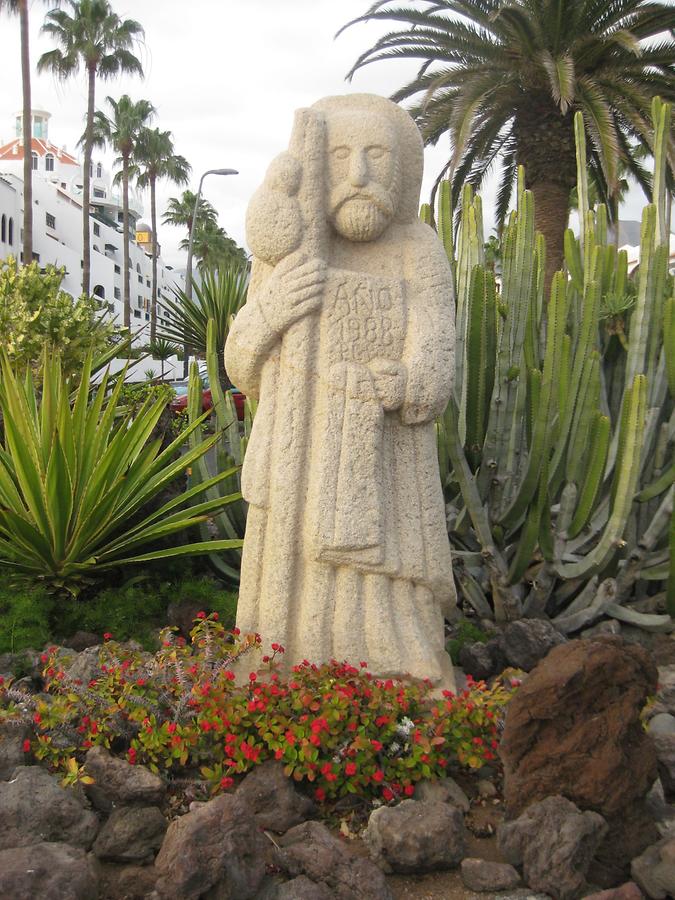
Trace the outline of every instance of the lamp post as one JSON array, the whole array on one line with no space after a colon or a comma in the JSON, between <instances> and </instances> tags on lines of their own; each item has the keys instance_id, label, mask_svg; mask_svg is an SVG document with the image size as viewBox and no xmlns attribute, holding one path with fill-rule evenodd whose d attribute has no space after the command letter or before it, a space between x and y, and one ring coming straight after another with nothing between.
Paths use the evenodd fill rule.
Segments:
<instances>
[{"instance_id":1,"label":"lamp post","mask_svg":"<svg viewBox=\"0 0 675 900\"><path fill-rule=\"evenodd\" d=\"M198 190L196 197L189 237L186 273L186 288L185 293L188 300L192 300L192 269L193 247L194 235L202 189L204 179L209 175L234 175L239 174L237 170L226 168L211 169L204 172L200 178ZM189 374L189 346L185 343L184 350L184 378L187 378Z\"/></svg>"}]
</instances>

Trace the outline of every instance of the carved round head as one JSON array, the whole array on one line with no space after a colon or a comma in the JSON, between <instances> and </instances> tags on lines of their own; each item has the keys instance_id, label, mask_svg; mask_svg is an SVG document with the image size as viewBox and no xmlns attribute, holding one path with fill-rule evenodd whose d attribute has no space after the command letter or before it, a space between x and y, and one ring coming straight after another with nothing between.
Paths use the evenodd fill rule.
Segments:
<instances>
[{"instance_id":1,"label":"carved round head","mask_svg":"<svg viewBox=\"0 0 675 900\"><path fill-rule=\"evenodd\" d=\"M315 105L325 116L327 141L326 151L327 215L335 230L348 240L360 242L377 240L393 221L406 221L416 216L422 170L422 142L418 129L409 115L390 101L376 95L356 95L326 98ZM407 185L402 184L402 169L406 174Z\"/></svg>"}]
</instances>

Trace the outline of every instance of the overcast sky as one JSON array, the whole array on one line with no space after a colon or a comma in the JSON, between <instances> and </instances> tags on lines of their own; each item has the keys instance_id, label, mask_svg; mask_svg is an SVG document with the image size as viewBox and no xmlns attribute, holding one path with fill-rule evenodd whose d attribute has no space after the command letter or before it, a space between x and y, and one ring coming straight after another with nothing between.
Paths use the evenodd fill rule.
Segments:
<instances>
[{"instance_id":1,"label":"overcast sky","mask_svg":"<svg viewBox=\"0 0 675 900\"><path fill-rule=\"evenodd\" d=\"M239 176L210 176L205 182L204 194L218 211L220 225L243 245L246 202L261 181L270 160L287 145L295 108L310 105L322 96L360 91L389 95L417 70L414 61L386 61L361 69L349 85L344 76L358 55L388 28L386 23L357 24L335 40L334 35L343 24L365 12L371 0L190 0L149 0L134 4L126 0L111 0L118 16L138 19L145 30L145 41L140 51L146 78L126 78L97 83L97 108L104 108L105 97L128 93L134 100L145 98L159 110L154 125L173 132L176 151L191 162L193 173L190 188L196 190L200 174L208 168L237 168ZM51 75L33 73L33 107L51 111L50 140L73 150L82 132L86 107L85 75L57 85ZM0 15L0 141L14 137L14 116L21 106L20 52L18 19ZM31 0L31 58L33 70L41 53L53 47L49 39L38 34L49 3ZM178 229L160 225L159 236L166 262L184 266L184 255L176 248L184 234ZM424 200L447 156L447 141L426 151ZM175 186L161 184L158 191L158 218L170 197L181 193ZM491 223L491 190L484 192L487 224ZM629 204L628 216L639 214L639 199ZM149 201L146 197L146 219L149 215Z\"/></svg>"}]
</instances>

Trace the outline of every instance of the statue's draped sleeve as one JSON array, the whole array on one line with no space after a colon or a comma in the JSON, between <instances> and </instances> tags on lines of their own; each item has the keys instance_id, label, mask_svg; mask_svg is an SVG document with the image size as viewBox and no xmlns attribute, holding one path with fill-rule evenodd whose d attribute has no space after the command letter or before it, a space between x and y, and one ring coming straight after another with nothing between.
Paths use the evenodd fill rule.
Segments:
<instances>
[{"instance_id":1,"label":"statue's draped sleeve","mask_svg":"<svg viewBox=\"0 0 675 900\"><path fill-rule=\"evenodd\" d=\"M450 397L454 367L455 328L454 323L454 295L451 271L442 246L433 232L422 222L411 226L407 245L415 255L408 260L408 271L415 273L407 279L408 313L408 326L404 359L407 369L407 381L405 397L400 414L404 424L418 424L430 421L442 414Z\"/></svg>"}]
</instances>

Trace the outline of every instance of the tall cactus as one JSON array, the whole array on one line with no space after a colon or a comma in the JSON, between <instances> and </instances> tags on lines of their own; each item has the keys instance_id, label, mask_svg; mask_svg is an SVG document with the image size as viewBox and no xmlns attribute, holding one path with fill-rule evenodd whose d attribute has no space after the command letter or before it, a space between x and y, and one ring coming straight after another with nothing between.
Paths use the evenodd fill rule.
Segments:
<instances>
[{"instance_id":1,"label":"tall cactus","mask_svg":"<svg viewBox=\"0 0 675 900\"><path fill-rule=\"evenodd\" d=\"M464 600L480 615L507 621L522 615L549 616L566 632L575 632L606 614L652 629L670 630L670 616L639 613L630 604L663 588L668 612L675 615L673 484L675 477L675 293L668 267L664 165L671 118L671 105L654 102L654 197L643 213L640 264L636 277L629 279L627 254L608 242L606 208L589 209L584 129L579 113L576 122L580 234L565 233L565 270L554 277L548 298L544 294L545 249L542 237L535 233L533 200L519 172L517 205L502 235L501 292L484 264L480 198L465 189L456 253L446 231L442 234L457 285L455 394L438 426L439 457L459 587ZM450 210L438 208L437 222L448 224ZM439 192L441 202L448 196L445 184Z\"/></svg>"}]
</instances>

